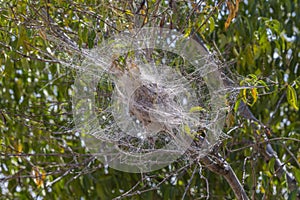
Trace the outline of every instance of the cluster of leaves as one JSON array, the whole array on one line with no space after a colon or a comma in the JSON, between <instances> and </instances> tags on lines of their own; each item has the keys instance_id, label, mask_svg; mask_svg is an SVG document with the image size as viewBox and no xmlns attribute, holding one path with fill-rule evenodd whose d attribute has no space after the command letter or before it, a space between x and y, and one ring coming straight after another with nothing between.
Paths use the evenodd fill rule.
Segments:
<instances>
[{"instance_id":1,"label":"cluster of leaves","mask_svg":"<svg viewBox=\"0 0 300 200\"><path fill-rule=\"evenodd\" d=\"M190 199L210 196L214 199L227 197L232 199L234 194L224 180L196 164L186 166L185 161L179 162L159 171L148 174L128 174L112 170L104 166L92 157L86 151L77 131L73 129L71 97L75 71L61 66L57 60L65 59L66 53L63 44L74 42L81 48L92 48L114 33L124 30L144 26L157 26L177 29L189 37L200 36L211 51L223 52L219 56L221 60L232 64L228 69L241 76L236 87L241 87L240 98L251 107L252 112L260 123L254 128L251 120L242 119L237 113L233 114L228 130L232 137L224 143L222 152L243 183L249 196L255 199L289 198L295 199L296 192L288 191L286 178L277 176L274 159L266 160L262 155L258 146L264 143L263 137L264 129L258 127L263 124L272 130L269 136L274 149L287 168L293 173L299 185L300 182L300 161L299 142L300 138L299 101L299 84L300 68L299 63L300 47L299 33L300 9L297 0L249 1L171 1L111 1L107 0L45 1L32 1L0 0L0 167L0 198L8 199L45 197L51 199L97 198L108 199L122 195L126 197L133 196L139 199L177 199L183 196Z\"/></svg>"}]
</instances>

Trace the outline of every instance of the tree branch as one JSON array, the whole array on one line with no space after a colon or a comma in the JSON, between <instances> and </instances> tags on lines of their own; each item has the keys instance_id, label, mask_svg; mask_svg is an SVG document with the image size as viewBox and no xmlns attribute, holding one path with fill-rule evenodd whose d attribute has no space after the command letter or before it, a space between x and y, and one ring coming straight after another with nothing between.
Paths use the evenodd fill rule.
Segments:
<instances>
[{"instance_id":1,"label":"tree branch","mask_svg":"<svg viewBox=\"0 0 300 200\"><path fill-rule=\"evenodd\" d=\"M267 133L261 134L264 136L264 140L266 144L266 146L264 146L260 145L259 152L264 156L267 161L271 159L271 158L275 158L275 162L276 176L281 177L283 173L285 173L289 191L293 191L297 189L297 182L293 174L289 172L286 168L285 164L278 158L277 153L273 148L267 135L271 133L271 130L254 116L252 112L246 104L242 101L241 102L238 109L239 113L239 115L245 119L248 119L256 122L264 128ZM298 196L300 196L300 189L298 189ZM282 100L282 96L279 101L280 103Z\"/></svg>"},{"instance_id":2,"label":"tree branch","mask_svg":"<svg viewBox=\"0 0 300 200\"><path fill-rule=\"evenodd\" d=\"M246 193L243 187L229 163L228 163L219 155L208 155L200 159L201 163L202 163L211 171L215 173L223 176L226 180L234 192L237 199L242 200L248 200L247 194Z\"/></svg>"}]
</instances>

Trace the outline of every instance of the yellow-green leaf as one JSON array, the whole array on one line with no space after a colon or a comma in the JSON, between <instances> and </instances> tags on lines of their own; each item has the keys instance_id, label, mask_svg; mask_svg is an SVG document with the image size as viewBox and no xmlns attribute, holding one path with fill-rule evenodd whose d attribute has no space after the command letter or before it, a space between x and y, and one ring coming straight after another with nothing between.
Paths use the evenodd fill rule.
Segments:
<instances>
[{"instance_id":1,"label":"yellow-green leaf","mask_svg":"<svg viewBox=\"0 0 300 200\"><path fill-rule=\"evenodd\" d=\"M257 100L258 95L257 92L257 88L253 88L252 90L251 88L251 92L253 99L252 105L254 105Z\"/></svg>"},{"instance_id":2,"label":"yellow-green leaf","mask_svg":"<svg viewBox=\"0 0 300 200\"><path fill-rule=\"evenodd\" d=\"M237 113L238 111L239 106L241 101L241 99L238 99L235 104L234 108L234 112Z\"/></svg>"},{"instance_id":3,"label":"yellow-green leaf","mask_svg":"<svg viewBox=\"0 0 300 200\"><path fill-rule=\"evenodd\" d=\"M190 127L188 125L184 125L184 131L188 134L190 135L191 133Z\"/></svg>"},{"instance_id":4,"label":"yellow-green leaf","mask_svg":"<svg viewBox=\"0 0 300 200\"><path fill-rule=\"evenodd\" d=\"M246 91L248 90L244 89L242 91L242 101L243 99L244 103L247 103L247 92Z\"/></svg>"},{"instance_id":5,"label":"yellow-green leaf","mask_svg":"<svg viewBox=\"0 0 300 200\"><path fill-rule=\"evenodd\" d=\"M209 20L209 33L212 33L214 31L215 27L215 22L213 17L212 16Z\"/></svg>"},{"instance_id":6,"label":"yellow-green leaf","mask_svg":"<svg viewBox=\"0 0 300 200\"><path fill-rule=\"evenodd\" d=\"M185 124L183 127L184 131L184 133L186 133L189 137L194 138L194 135L193 135L189 126Z\"/></svg>"},{"instance_id":7,"label":"yellow-green leaf","mask_svg":"<svg viewBox=\"0 0 300 200\"><path fill-rule=\"evenodd\" d=\"M184 38L186 38L190 36L192 29L192 25L190 21L190 19L188 23L189 25L187 29L186 30L186 34L185 32Z\"/></svg>"},{"instance_id":8,"label":"yellow-green leaf","mask_svg":"<svg viewBox=\"0 0 300 200\"><path fill-rule=\"evenodd\" d=\"M128 15L134 16L134 14L129 10L125 10L125 13Z\"/></svg>"},{"instance_id":9,"label":"yellow-green leaf","mask_svg":"<svg viewBox=\"0 0 300 200\"><path fill-rule=\"evenodd\" d=\"M264 190L263 186L259 186L261 187L259 188L261 193L265 194L263 193L265 193L265 188Z\"/></svg>"},{"instance_id":10,"label":"yellow-green leaf","mask_svg":"<svg viewBox=\"0 0 300 200\"><path fill-rule=\"evenodd\" d=\"M203 107L197 106L193 107L190 109L190 112L195 112L206 111Z\"/></svg>"},{"instance_id":11,"label":"yellow-green leaf","mask_svg":"<svg viewBox=\"0 0 300 200\"><path fill-rule=\"evenodd\" d=\"M297 110L299 109L297 103L297 95L295 90L292 86L288 85L287 88L287 98L288 102L291 106Z\"/></svg>"}]
</instances>

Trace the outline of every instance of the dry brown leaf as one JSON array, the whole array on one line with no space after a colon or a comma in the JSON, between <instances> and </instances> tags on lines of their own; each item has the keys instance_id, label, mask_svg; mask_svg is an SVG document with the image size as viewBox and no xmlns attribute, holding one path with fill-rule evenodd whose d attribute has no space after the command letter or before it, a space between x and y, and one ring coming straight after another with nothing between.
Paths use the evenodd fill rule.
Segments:
<instances>
[{"instance_id":1,"label":"dry brown leaf","mask_svg":"<svg viewBox=\"0 0 300 200\"><path fill-rule=\"evenodd\" d=\"M32 170L33 181L34 181L38 188L42 186L46 177L46 174L44 170L40 169L37 167L33 167Z\"/></svg>"},{"instance_id":2,"label":"dry brown leaf","mask_svg":"<svg viewBox=\"0 0 300 200\"><path fill-rule=\"evenodd\" d=\"M227 3L227 6L229 10L229 14L227 19L225 23L225 27L226 31L227 29L230 25L233 18L234 19L236 16L239 8L239 4L240 0L236 0L235 4L234 4L229 0L225 3Z\"/></svg>"}]
</instances>

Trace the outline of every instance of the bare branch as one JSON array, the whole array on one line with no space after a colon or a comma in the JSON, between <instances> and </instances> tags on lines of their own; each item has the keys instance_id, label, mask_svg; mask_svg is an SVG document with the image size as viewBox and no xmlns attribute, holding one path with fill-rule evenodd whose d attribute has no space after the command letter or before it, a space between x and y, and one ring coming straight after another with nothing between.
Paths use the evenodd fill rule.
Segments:
<instances>
[{"instance_id":1,"label":"bare branch","mask_svg":"<svg viewBox=\"0 0 300 200\"><path fill-rule=\"evenodd\" d=\"M202 158L200 160L209 170L215 173L223 176L227 181L230 186L234 192L237 199L242 200L248 200L247 194L246 193L243 187L229 163L228 163L219 155L210 155Z\"/></svg>"}]
</instances>

